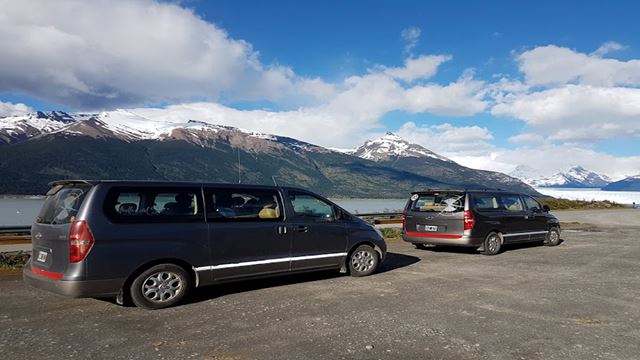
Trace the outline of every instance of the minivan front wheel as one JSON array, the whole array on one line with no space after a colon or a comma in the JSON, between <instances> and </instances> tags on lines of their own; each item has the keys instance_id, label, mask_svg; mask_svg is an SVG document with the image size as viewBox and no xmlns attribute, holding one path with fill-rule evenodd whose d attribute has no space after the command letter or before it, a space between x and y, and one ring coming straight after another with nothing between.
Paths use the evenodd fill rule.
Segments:
<instances>
[{"instance_id":1,"label":"minivan front wheel","mask_svg":"<svg viewBox=\"0 0 640 360\"><path fill-rule=\"evenodd\" d=\"M370 246L366 245L360 245L352 252L348 260L348 263L351 276L359 277L364 276L370 275L376 270L379 260L378 254L375 249Z\"/></svg>"},{"instance_id":2,"label":"minivan front wheel","mask_svg":"<svg viewBox=\"0 0 640 360\"><path fill-rule=\"evenodd\" d=\"M491 232L486 236L484 243L481 253L485 255L495 255L499 253L502 244L502 240L500 234L496 232Z\"/></svg>"},{"instance_id":3,"label":"minivan front wheel","mask_svg":"<svg viewBox=\"0 0 640 360\"><path fill-rule=\"evenodd\" d=\"M136 306L147 309L159 309L172 306L180 302L186 295L190 289L191 283L188 273L180 266L173 264L159 264L148 269L137 276L131 284L130 289L131 299Z\"/></svg>"},{"instance_id":4,"label":"minivan front wheel","mask_svg":"<svg viewBox=\"0 0 640 360\"><path fill-rule=\"evenodd\" d=\"M560 242L560 233L558 229L556 228L551 228L547 234L546 238L545 245L550 246L557 246Z\"/></svg>"}]
</instances>

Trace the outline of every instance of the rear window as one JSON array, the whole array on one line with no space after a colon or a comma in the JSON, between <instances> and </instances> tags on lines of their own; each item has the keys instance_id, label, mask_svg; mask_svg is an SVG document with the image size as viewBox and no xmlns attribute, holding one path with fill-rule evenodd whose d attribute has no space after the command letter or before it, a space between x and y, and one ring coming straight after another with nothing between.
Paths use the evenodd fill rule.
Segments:
<instances>
[{"instance_id":1,"label":"rear window","mask_svg":"<svg viewBox=\"0 0 640 360\"><path fill-rule=\"evenodd\" d=\"M410 201L410 210L418 212L434 212L453 213L463 211L465 206L465 193L434 192L434 193L413 194Z\"/></svg>"},{"instance_id":2,"label":"rear window","mask_svg":"<svg viewBox=\"0 0 640 360\"><path fill-rule=\"evenodd\" d=\"M117 222L183 222L204 221L199 188L115 188L110 191L105 204L105 211L111 220Z\"/></svg>"},{"instance_id":3,"label":"rear window","mask_svg":"<svg viewBox=\"0 0 640 360\"><path fill-rule=\"evenodd\" d=\"M50 191L48 196L43 205L40 212L36 218L36 223L43 224L66 224L74 221L85 197L91 186L80 186L76 185L64 186L58 186Z\"/></svg>"}]
</instances>

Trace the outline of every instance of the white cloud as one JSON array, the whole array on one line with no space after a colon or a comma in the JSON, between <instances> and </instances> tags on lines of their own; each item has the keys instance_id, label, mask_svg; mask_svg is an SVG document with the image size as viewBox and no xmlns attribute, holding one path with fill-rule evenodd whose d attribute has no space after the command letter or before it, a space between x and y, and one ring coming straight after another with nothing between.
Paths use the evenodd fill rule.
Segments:
<instances>
[{"instance_id":1,"label":"white cloud","mask_svg":"<svg viewBox=\"0 0 640 360\"><path fill-rule=\"evenodd\" d=\"M171 3L148 0L114 1L99 0L93 1L71 0L66 1L25 0L9 2L4 1L0 7L0 42L3 46L0 62L0 91L22 92L47 100L83 108L97 108L149 102L175 101L193 98L217 99L222 93L232 98L277 100L292 97L323 99L332 94L331 85L321 83L320 79L308 79L298 76L289 67L264 65L260 62L258 53L245 41L232 39L224 30L200 18L190 10Z\"/></svg>"},{"instance_id":2,"label":"white cloud","mask_svg":"<svg viewBox=\"0 0 640 360\"><path fill-rule=\"evenodd\" d=\"M452 56L446 55L424 55L414 58L409 58L404 61L404 67L384 68L384 73L396 79L402 80L406 82L411 82L418 79L426 79L431 77L436 74L438 67L443 63L450 60Z\"/></svg>"},{"instance_id":3,"label":"white cloud","mask_svg":"<svg viewBox=\"0 0 640 360\"><path fill-rule=\"evenodd\" d=\"M601 57L611 52L617 51L624 50L626 47L616 42L612 41L608 42L606 42L593 52L590 55L598 57Z\"/></svg>"},{"instance_id":4,"label":"white cloud","mask_svg":"<svg viewBox=\"0 0 640 360\"><path fill-rule=\"evenodd\" d=\"M417 44L419 40L421 34L421 30L416 27L409 27L411 28L406 28L402 30L401 35L402 39L405 41L405 45L404 50L405 54L410 54Z\"/></svg>"},{"instance_id":5,"label":"white cloud","mask_svg":"<svg viewBox=\"0 0 640 360\"><path fill-rule=\"evenodd\" d=\"M611 86L628 85L635 86L640 85L640 60L635 59L627 61L621 61L609 58L602 58L601 56L612 50L619 48L620 44L608 43L590 55L566 48L553 45L538 47L520 54L517 58L520 70L524 75L528 84L536 86L555 86L570 83L598 86Z\"/></svg>"},{"instance_id":6,"label":"white cloud","mask_svg":"<svg viewBox=\"0 0 640 360\"><path fill-rule=\"evenodd\" d=\"M413 122L406 122L394 133L411 142L419 144L437 153L462 155L463 154L484 154L489 150L495 148L488 142L493 139L493 135L488 129L477 126L469 126L457 127L447 123L436 125L418 125Z\"/></svg>"},{"instance_id":7,"label":"white cloud","mask_svg":"<svg viewBox=\"0 0 640 360\"><path fill-rule=\"evenodd\" d=\"M640 137L640 89L632 88L613 87L609 88L578 85L567 85L562 87L525 94L519 94L506 97L491 109L492 115L503 115L513 117L525 121L531 131L542 136L548 136L550 140L563 141L588 141L620 137Z\"/></svg>"},{"instance_id":8,"label":"white cloud","mask_svg":"<svg viewBox=\"0 0 640 360\"><path fill-rule=\"evenodd\" d=\"M15 103L4 102L0 101L0 118L4 117L20 115L23 115L33 111L34 110L24 104L20 103L14 104Z\"/></svg>"},{"instance_id":9,"label":"white cloud","mask_svg":"<svg viewBox=\"0 0 640 360\"><path fill-rule=\"evenodd\" d=\"M508 173L514 170L516 165L522 165L539 170L541 176L549 176L559 172L567 170L574 165L578 164L590 170L605 174L617 179L636 174L640 174L640 156L614 156L598 151L569 144L562 145L549 145L533 147L525 147L513 149L498 149L479 155L448 155L451 159L463 165L479 169L486 169Z\"/></svg>"}]
</instances>

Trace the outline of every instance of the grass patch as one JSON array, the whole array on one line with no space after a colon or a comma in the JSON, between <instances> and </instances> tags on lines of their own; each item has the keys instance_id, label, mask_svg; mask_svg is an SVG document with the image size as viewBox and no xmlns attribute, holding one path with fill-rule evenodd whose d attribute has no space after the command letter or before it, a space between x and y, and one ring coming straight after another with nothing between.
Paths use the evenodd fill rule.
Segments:
<instances>
[{"instance_id":1,"label":"grass patch","mask_svg":"<svg viewBox=\"0 0 640 360\"><path fill-rule=\"evenodd\" d=\"M573 200L558 198L542 198L538 199L543 205L547 205L553 210L585 209L608 209L627 208L628 206L614 202L606 200L602 201L597 201L593 200L589 201L583 200Z\"/></svg>"},{"instance_id":2,"label":"grass patch","mask_svg":"<svg viewBox=\"0 0 640 360\"><path fill-rule=\"evenodd\" d=\"M401 229L399 228L380 228L380 230L385 240L394 240L401 239Z\"/></svg>"},{"instance_id":3,"label":"grass patch","mask_svg":"<svg viewBox=\"0 0 640 360\"><path fill-rule=\"evenodd\" d=\"M19 269L23 267L28 260L30 256L30 254L26 252L20 251L18 252L14 252L0 253L0 269Z\"/></svg>"}]
</instances>

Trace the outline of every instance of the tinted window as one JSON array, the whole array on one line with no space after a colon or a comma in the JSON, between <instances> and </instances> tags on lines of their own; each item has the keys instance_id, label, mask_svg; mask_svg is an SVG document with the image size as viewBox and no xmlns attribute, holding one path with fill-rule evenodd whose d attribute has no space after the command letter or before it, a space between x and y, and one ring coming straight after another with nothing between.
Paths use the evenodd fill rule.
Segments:
<instances>
[{"instance_id":1,"label":"tinted window","mask_svg":"<svg viewBox=\"0 0 640 360\"><path fill-rule=\"evenodd\" d=\"M335 219L334 209L332 205L312 195L294 191L289 191L289 197L296 217L303 217L307 219L322 221L329 221Z\"/></svg>"},{"instance_id":2,"label":"tinted window","mask_svg":"<svg viewBox=\"0 0 640 360\"><path fill-rule=\"evenodd\" d=\"M75 185L71 186L60 187L58 191L48 197L43 205L39 214L36 219L36 223L47 224L65 224L74 221L87 192L88 192L91 186L79 186Z\"/></svg>"},{"instance_id":3,"label":"tinted window","mask_svg":"<svg viewBox=\"0 0 640 360\"><path fill-rule=\"evenodd\" d=\"M176 222L203 221L202 212L202 205L199 197L200 189L192 188L116 188L110 192L106 205L106 212L112 220L123 222Z\"/></svg>"},{"instance_id":4,"label":"tinted window","mask_svg":"<svg viewBox=\"0 0 640 360\"><path fill-rule=\"evenodd\" d=\"M502 204L507 211L517 212L524 211L524 208L521 200L519 196L517 195L502 195L500 196Z\"/></svg>"},{"instance_id":5,"label":"tinted window","mask_svg":"<svg viewBox=\"0 0 640 360\"><path fill-rule=\"evenodd\" d=\"M523 198L528 209L534 211L538 211L542 209L541 205L534 199L528 196L524 196Z\"/></svg>"},{"instance_id":6,"label":"tinted window","mask_svg":"<svg viewBox=\"0 0 640 360\"><path fill-rule=\"evenodd\" d=\"M280 199L278 191L267 189L242 189L224 188L222 189L207 189L206 194L209 207L207 216L209 220L214 221L279 221L284 218Z\"/></svg>"},{"instance_id":7,"label":"tinted window","mask_svg":"<svg viewBox=\"0 0 640 360\"><path fill-rule=\"evenodd\" d=\"M435 193L416 194L412 195L411 200L410 208L412 211L427 212L446 212L450 213L463 211L465 204L465 193L459 193L433 192Z\"/></svg>"},{"instance_id":8,"label":"tinted window","mask_svg":"<svg viewBox=\"0 0 640 360\"><path fill-rule=\"evenodd\" d=\"M476 210L482 210L486 211L491 210L498 210L502 209L499 203L497 196L490 194L478 194L474 196L474 205Z\"/></svg>"}]
</instances>

